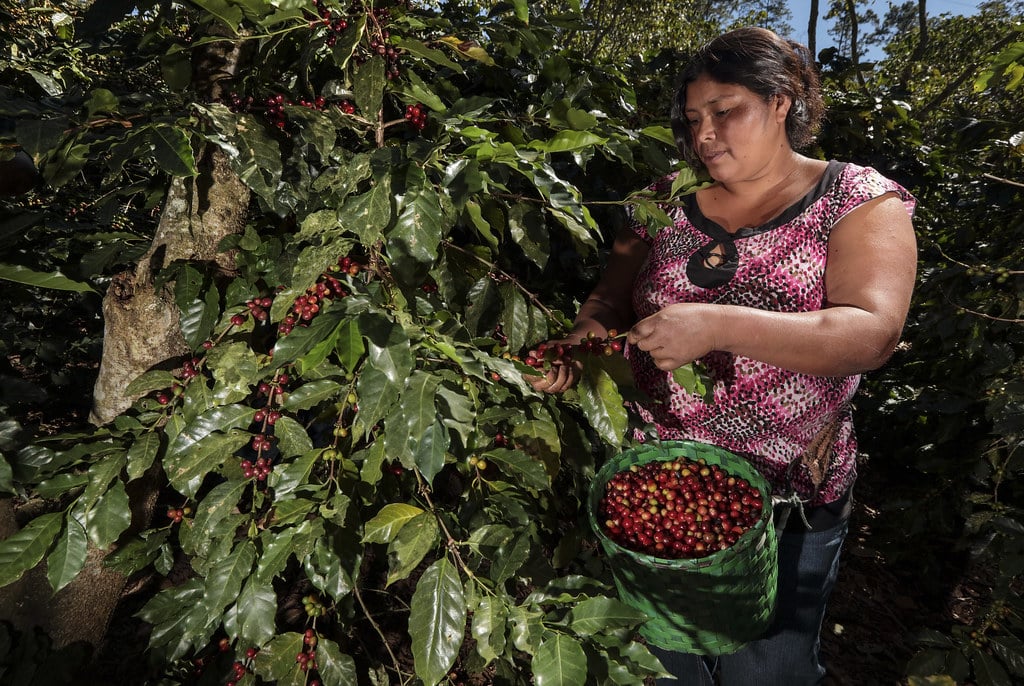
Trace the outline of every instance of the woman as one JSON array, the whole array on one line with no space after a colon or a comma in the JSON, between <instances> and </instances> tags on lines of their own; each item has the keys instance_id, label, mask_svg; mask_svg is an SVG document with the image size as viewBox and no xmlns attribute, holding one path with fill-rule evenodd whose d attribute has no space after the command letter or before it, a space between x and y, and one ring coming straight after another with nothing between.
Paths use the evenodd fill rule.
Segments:
<instances>
[{"instance_id":1,"label":"woman","mask_svg":"<svg viewBox=\"0 0 1024 686\"><path fill-rule=\"evenodd\" d=\"M678 684L711 684L714 671L724 686L795 686L820 683L825 673L819 654L819 636L827 598L835 582L840 549L846 532L857 457L850 405L862 374L886 362L900 338L915 278L916 244L911 218L915 201L903 188L869 168L808 158L798 152L813 140L824 112L816 70L806 48L762 28L744 28L724 34L699 51L684 71L671 115L677 145L687 160L706 169L714 183L665 208L674 224L650 236L645 226L633 225L615 240L604 276L581 308L568 341L628 328L627 351L638 387L656 402L637 408L643 419L655 425L662 439L693 439L746 455L768 479L776 495L799 497L805 517L792 516L782 528L777 617L768 634L734 654L714 659L657 651ZM699 359L714 383L711 402L687 393L673 381L672 370ZM539 390L561 393L577 381L574 365L558 365L530 382ZM653 187L667 192L671 176Z\"/></svg>"}]
</instances>

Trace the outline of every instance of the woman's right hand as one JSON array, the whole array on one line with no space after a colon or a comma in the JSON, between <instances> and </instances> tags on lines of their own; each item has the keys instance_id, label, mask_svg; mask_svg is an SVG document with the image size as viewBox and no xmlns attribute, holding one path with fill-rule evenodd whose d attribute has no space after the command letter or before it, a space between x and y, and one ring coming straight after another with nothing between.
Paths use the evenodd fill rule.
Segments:
<instances>
[{"instance_id":1,"label":"woman's right hand","mask_svg":"<svg viewBox=\"0 0 1024 686\"><path fill-rule=\"evenodd\" d=\"M523 375L525 379L536 391L550 393L561 393L573 387L578 382L582 369L582 365L579 361L573 360L556 359L551 361L550 366L543 375L535 375L531 374ZM567 339L548 341L545 345L549 350L560 344L568 346L574 345L576 341Z\"/></svg>"}]
</instances>

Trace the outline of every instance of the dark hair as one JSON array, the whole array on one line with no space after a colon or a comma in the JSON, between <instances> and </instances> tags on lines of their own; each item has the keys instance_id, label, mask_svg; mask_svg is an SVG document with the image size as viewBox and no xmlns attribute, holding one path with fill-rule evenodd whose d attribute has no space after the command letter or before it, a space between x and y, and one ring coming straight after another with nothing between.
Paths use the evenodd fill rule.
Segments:
<instances>
[{"instance_id":1,"label":"dark hair","mask_svg":"<svg viewBox=\"0 0 1024 686\"><path fill-rule=\"evenodd\" d=\"M812 143L819 130L824 111L817 68L808 49L802 44L782 38L770 30L757 27L745 27L722 34L697 51L680 75L679 86L672 103L671 124L677 147L689 164L700 165L686 114L686 89L689 84L705 74L716 81L745 87L767 100L776 95L790 96L792 103L784 125L791 148L800 150Z\"/></svg>"}]
</instances>

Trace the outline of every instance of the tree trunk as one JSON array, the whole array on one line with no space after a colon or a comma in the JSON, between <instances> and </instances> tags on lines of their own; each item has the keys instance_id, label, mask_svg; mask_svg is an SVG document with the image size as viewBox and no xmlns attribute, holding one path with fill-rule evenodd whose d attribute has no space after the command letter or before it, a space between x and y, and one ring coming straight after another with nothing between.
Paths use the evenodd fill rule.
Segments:
<instances>
[{"instance_id":1,"label":"tree trunk","mask_svg":"<svg viewBox=\"0 0 1024 686\"><path fill-rule=\"evenodd\" d=\"M819 0L810 0L809 13L807 29L807 46L810 54L813 58L817 58L816 41L816 29L820 10L819 5Z\"/></svg>"},{"instance_id":2,"label":"tree trunk","mask_svg":"<svg viewBox=\"0 0 1024 686\"><path fill-rule=\"evenodd\" d=\"M104 346L98 378L94 390L94 402L90 419L95 425L105 424L128 408L135 399L124 392L130 382L144 372L173 361L190 352L180 331L178 306L174 303L172 286L155 287L154 276L166 265L178 259L216 263L218 271L232 272L231 256L217 253L220 239L244 229L249 191L231 170L223 151L209 145L198 177L191 179L176 178L172 181L155 238L150 248L133 270L123 272L114 278L104 298Z\"/></svg>"}]
</instances>

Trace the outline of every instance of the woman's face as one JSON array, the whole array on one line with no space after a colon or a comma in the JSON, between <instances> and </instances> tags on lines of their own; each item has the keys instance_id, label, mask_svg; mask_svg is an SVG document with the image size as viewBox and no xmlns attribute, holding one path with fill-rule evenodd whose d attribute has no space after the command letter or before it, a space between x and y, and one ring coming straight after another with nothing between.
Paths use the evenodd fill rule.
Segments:
<instances>
[{"instance_id":1,"label":"woman's face","mask_svg":"<svg viewBox=\"0 0 1024 686\"><path fill-rule=\"evenodd\" d=\"M774 96L766 102L759 95L741 85L715 81L705 74L688 84L686 88L686 104L684 114L689 125L695 150L712 177L722 183L756 179L770 169L773 162L792 153L785 130L785 121L791 101L787 96Z\"/></svg>"}]
</instances>

